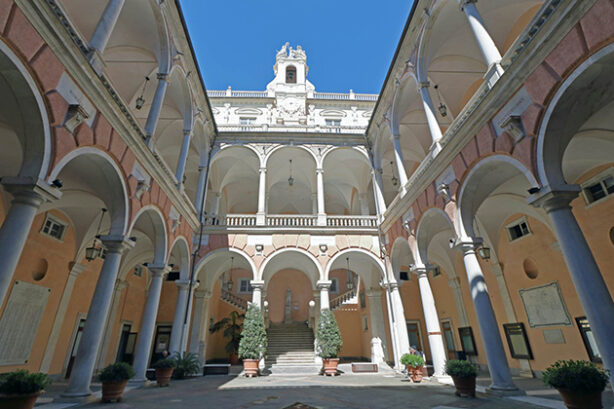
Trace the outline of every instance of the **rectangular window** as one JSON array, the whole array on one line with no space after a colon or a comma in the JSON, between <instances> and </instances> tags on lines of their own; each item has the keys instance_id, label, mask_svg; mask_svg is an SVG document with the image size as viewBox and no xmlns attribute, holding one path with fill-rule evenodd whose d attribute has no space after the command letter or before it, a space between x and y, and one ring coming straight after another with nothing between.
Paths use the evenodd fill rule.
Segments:
<instances>
[{"instance_id":1,"label":"rectangular window","mask_svg":"<svg viewBox=\"0 0 614 409\"><path fill-rule=\"evenodd\" d=\"M240 125L251 125L255 124L256 120L256 118L252 117L240 117Z\"/></svg>"},{"instance_id":2,"label":"rectangular window","mask_svg":"<svg viewBox=\"0 0 614 409\"><path fill-rule=\"evenodd\" d=\"M331 285L329 291L331 293L338 293L338 279L336 278L331 278Z\"/></svg>"},{"instance_id":3,"label":"rectangular window","mask_svg":"<svg viewBox=\"0 0 614 409\"><path fill-rule=\"evenodd\" d=\"M462 327L458 329L462 348L465 355L469 356L473 356L478 355L476 346L475 341L471 327Z\"/></svg>"},{"instance_id":4,"label":"rectangular window","mask_svg":"<svg viewBox=\"0 0 614 409\"><path fill-rule=\"evenodd\" d=\"M586 317L576 317L576 322L577 324L590 360L597 363L602 363L602 359L589 323Z\"/></svg>"},{"instance_id":5,"label":"rectangular window","mask_svg":"<svg viewBox=\"0 0 614 409\"><path fill-rule=\"evenodd\" d=\"M513 241L530 234L530 231L526 220L527 219L523 218L519 220L506 226L506 230L507 230L510 241Z\"/></svg>"},{"instance_id":6,"label":"rectangular window","mask_svg":"<svg viewBox=\"0 0 614 409\"><path fill-rule=\"evenodd\" d=\"M512 323L510 324L504 324L503 326L512 358L519 359L533 359L532 353L526 332L523 323Z\"/></svg>"},{"instance_id":7,"label":"rectangular window","mask_svg":"<svg viewBox=\"0 0 614 409\"><path fill-rule=\"evenodd\" d=\"M454 359L455 347L454 337L451 322L447 320L441 322L441 326L448 355L449 359Z\"/></svg>"},{"instance_id":8,"label":"rectangular window","mask_svg":"<svg viewBox=\"0 0 614 409\"><path fill-rule=\"evenodd\" d=\"M587 183L588 184L583 185L583 194L585 198L586 203L590 204L605 198L610 195L614 194L614 176L609 175L605 176L602 176L597 179Z\"/></svg>"},{"instance_id":9,"label":"rectangular window","mask_svg":"<svg viewBox=\"0 0 614 409\"><path fill-rule=\"evenodd\" d=\"M41 233L57 240L63 240L64 235L67 227L67 224L49 215L48 214L42 226Z\"/></svg>"},{"instance_id":10,"label":"rectangular window","mask_svg":"<svg viewBox=\"0 0 614 409\"><path fill-rule=\"evenodd\" d=\"M252 285L251 287L250 279L246 278L240 278L239 281L239 290L238 292L242 294L251 293L253 292Z\"/></svg>"},{"instance_id":11,"label":"rectangular window","mask_svg":"<svg viewBox=\"0 0 614 409\"><path fill-rule=\"evenodd\" d=\"M142 277L143 271L143 266L141 265L136 265L134 269L134 275L138 277Z\"/></svg>"},{"instance_id":12,"label":"rectangular window","mask_svg":"<svg viewBox=\"0 0 614 409\"><path fill-rule=\"evenodd\" d=\"M420 330L419 321L410 321L406 323L407 327L409 341L410 347L411 347L417 350L422 351L422 346Z\"/></svg>"},{"instance_id":13,"label":"rectangular window","mask_svg":"<svg viewBox=\"0 0 614 409\"><path fill-rule=\"evenodd\" d=\"M408 271L400 271L400 280L404 281L408 281L410 280L410 276Z\"/></svg>"}]
</instances>

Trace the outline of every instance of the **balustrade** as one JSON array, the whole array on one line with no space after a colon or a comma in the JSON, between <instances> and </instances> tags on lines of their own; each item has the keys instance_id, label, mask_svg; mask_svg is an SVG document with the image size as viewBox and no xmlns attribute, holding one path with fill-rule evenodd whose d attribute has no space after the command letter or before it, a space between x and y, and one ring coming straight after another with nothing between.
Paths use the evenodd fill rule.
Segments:
<instances>
[{"instance_id":1,"label":"balustrade","mask_svg":"<svg viewBox=\"0 0 614 409\"><path fill-rule=\"evenodd\" d=\"M345 303L355 298L356 296L356 290L352 289L330 300L330 310L334 310L340 307Z\"/></svg>"},{"instance_id":2,"label":"balustrade","mask_svg":"<svg viewBox=\"0 0 614 409\"><path fill-rule=\"evenodd\" d=\"M266 215L264 226L257 226L255 214L229 214L224 216L206 216L204 219L205 226L236 227L273 227L302 228L339 228L372 229L377 228L377 216L356 216L334 215L326 215L326 226L317 226L318 215Z\"/></svg>"}]
</instances>

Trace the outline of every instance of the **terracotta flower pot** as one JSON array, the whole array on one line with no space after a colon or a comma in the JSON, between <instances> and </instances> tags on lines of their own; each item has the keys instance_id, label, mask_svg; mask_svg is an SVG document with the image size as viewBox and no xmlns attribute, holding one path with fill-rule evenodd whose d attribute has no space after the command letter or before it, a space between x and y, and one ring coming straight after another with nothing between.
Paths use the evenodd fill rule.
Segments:
<instances>
[{"instance_id":1,"label":"terracotta flower pot","mask_svg":"<svg viewBox=\"0 0 614 409\"><path fill-rule=\"evenodd\" d=\"M258 369L259 359L243 359L243 363L245 375L247 377L254 377L258 376Z\"/></svg>"},{"instance_id":2,"label":"terracotta flower pot","mask_svg":"<svg viewBox=\"0 0 614 409\"><path fill-rule=\"evenodd\" d=\"M415 383L419 383L422 381L423 377L423 366L419 366L415 367L407 365L407 369L411 380Z\"/></svg>"},{"instance_id":3,"label":"terracotta flower pot","mask_svg":"<svg viewBox=\"0 0 614 409\"><path fill-rule=\"evenodd\" d=\"M44 391L40 391L35 393L29 394L12 394L8 395L0 394L0 407L4 409L32 409L37 399Z\"/></svg>"},{"instance_id":4,"label":"terracotta flower pot","mask_svg":"<svg viewBox=\"0 0 614 409\"><path fill-rule=\"evenodd\" d=\"M563 399L564 403L568 409L599 409L603 408L602 401L602 392L582 393L578 393L570 390L564 389L558 389Z\"/></svg>"},{"instance_id":5,"label":"terracotta flower pot","mask_svg":"<svg viewBox=\"0 0 614 409\"><path fill-rule=\"evenodd\" d=\"M109 402L115 401L119 402L122 398L125 387L127 383L127 380L117 382L102 382L102 402L108 403Z\"/></svg>"},{"instance_id":6,"label":"terracotta flower pot","mask_svg":"<svg viewBox=\"0 0 614 409\"><path fill-rule=\"evenodd\" d=\"M230 353L229 358L231 365L237 365L239 363L239 359L237 354L231 354Z\"/></svg>"},{"instance_id":7,"label":"terracotta flower pot","mask_svg":"<svg viewBox=\"0 0 614 409\"><path fill-rule=\"evenodd\" d=\"M337 374L337 369L339 361L339 358L324 358L323 360L324 372L326 376L336 376Z\"/></svg>"},{"instance_id":8,"label":"terracotta flower pot","mask_svg":"<svg viewBox=\"0 0 614 409\"><path fill-rule=\"evenodd\" d=\"M169 386L171 377L174 370L174 368L156 368L155 371L155 375L157 383L159 387L168 386Z\"/></svg>"},{"instance_id":9,"label":"terracotta flower pot","mask_svg":"<svg viewBox=\"0 0 614 409\"><path fill-rule=\"evenodd\" d=\"M455 395L460 397L464 395L472 397L475 397L476 383L476 377L452 377L456 390Z\"/></svg>"}]
</instances>

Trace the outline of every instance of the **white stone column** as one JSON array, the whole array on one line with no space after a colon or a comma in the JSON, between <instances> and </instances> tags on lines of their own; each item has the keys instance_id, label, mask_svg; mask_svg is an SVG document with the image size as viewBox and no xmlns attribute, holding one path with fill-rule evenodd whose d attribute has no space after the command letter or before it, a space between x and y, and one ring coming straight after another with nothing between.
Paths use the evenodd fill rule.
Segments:
<instances>
[{"instance_id":1,"label":"white stone column","mask_svg":"<svg viewBox=\"0 0 614 409\"><path fill-rule=\"evenodd\" d=\"M386 305L388 314L388 318L389 328L391 336L392 354L392 358L393 366L398 369L402 368L401 367L400 360L401 355L400 350L398 343L397 329L396 322L396 316L392 305L392 301L389 289L388 283L383 281L379 284L385 290L386 298Z\"/></svg>"},{"instance_id":2,"label":"white stone column","mask_svg":"<svg viewBox=\"0 0 614 409\"><path fill-rule=\"evenodd\" d=\"M441 377L445 376L445 372L446 352L444 346L441 328L433 294L428 277L428 269L424 266L417 266L414 270L418 277L418 281L422 303L429 343L433 362L434 374L435 377Z\"/></svg>"},{"instance_id":3,"label":"white stone column","mask_svg":"<svg viewBox=\"0 0 614 409\"><path fill-rule=\"evenodd\" d=\"M199 282L194 282L192 286L191 290L188 295L188 303L187 314L186 319L183 325L181 336L181 351L184 352L188 350L188 345L190 328L193 306L194 299L194 295L199 286Z\"/></svg>"},{"instance_id":4,"label":"white stone column","mask_svg":"<svg viewBox=\"0 0 614 409\"><path fill-rule=\"evenodd\" d=\"M250 284L253 290L252 297L252 303L262 310L262 291L264 287L264 281L256 280L252 280L251 279Z\"/></svg>"},{"instance_id":5,"label":"white stone column","mask_svg":"<svg viewBox=\"0 0 614 409\"><path fill-rule=\"evenodd\" d=\"M440 149L440 142L443 136L438 122L429 91L430 83L427 81L418 83L419 91L422 101L429 131L431 135L432 141L431 150L438 152Z\"/></svg>"},{"instance_id":6,"label":"white stone column","mask_svg":"<svg viewBox=\"0 0 614 409\"><path fill-rule=\"evenodd\" d=\"M494 390L498 390L509 391L517 389L513 382L510 372L505 352L499 331L498 325L481 268L476 253L476 249L481 243L480 239L467 239L457 240L457 245L461 250L463 254L463 259L478 322L483 345L486 353L487 362L492 381L490 388Z\"/></svg>"},{"instance_id":7,"label":"white stone column","mask_svg":"<svg viewBox=\"0 0 614 409\"><path fill-rule=\"evenodd\" d=\"M397 338L397 344L399 352L398 362L395 362L395 367L400 367L400 356L405 353L408 353L410 348L405 315L401 297L399 292L398 283L394 282L388 283L390 294L391 306L394 311L394 323L396 328Z\"/></svg>"},{"instance_id":8,"label":"white stone column","mask_svg":"<svg viewBox=\"0 0 614 409\"><path fill-rule=\"evenodd\" d=\"M0 180L6 190L13 195L13 199L0 229L0 306L2 306L28 236L38 209L43 202L55 200L61 196L60 192L43 181L34 181L28 178L13 178L5 177Z\"/></svg>"},{"instance_id":9,"label":"white stone column","mask_svg":"<svg viewBox=\"0 0 614 409\"><path fill-rule=\"evenodd\" d=\"M173 323L171 332L171 336L169 350L170 354L175 354L177 352L181 352L182 334L184 326L185 311L187 307L188 299L189 280L176 280L175 283L178 288L178 293Z\"/></svg>"},{"instance_id":10,"label":"white stone column","mask_svg":"<svg viewBox=\"0 0 614 409\"><path fill-rule=\"evenodd\" d=\"M317 193L312 193L312 213L313 215L317 215L318 213L318 206Z\"/></svg>"},{"instance_id":11,"label":"white stone column","mask_svg":"<svg viewBox=\"0 0 614 409\"><path fill-rule=\"evenodd\" d=\"M194 292L194 316L192 322L192 328L190 333L189 352L198 355L200 363L204 362L204 334L206 334L207 328L208 306L210 298L212 294L210 290L198 290Z\"/></svg>"},{"instance_id":12,"label":"white stone column","mask_svg":"<svg viewBox=\"0 0 614 409\"><path fill-rule=\"evenodd\" d=\"M55 351L65 317L77 277L82 273L85 268L84 264L73 263L68 276L55 316L51 332L49 336L44 355L39 371L45 373L49 372L51 364Z\"/></svg>"},{"instance_id":13,"label":"white stone column","mask_svg":"<svg viewBox=\"0 0 614 409\"><path fill-rule=\"evenodd\" d=\"M594 335L605 369L614 372L614 340L612 336L614 332L614 302L588 244L572 212L570 202L578 196L579 187L573 186L566 186L567 190L552 191L547 185L541 191L529 199L533 205L542 207L548 214L552 222L555 234L559 243L573 283ZM614 386L614 379L610 378L610 383Z\"/></svg>"},{"instance_id":14,"label":"white stone column","mask_svg":"<svg viewBox=\"0 0 614 409\"><path fill-rule=\"evenodd\" d=\"M161 292L165 275L170 271L170 266L149 266L148 268L152 275L152 280L150 285L142 320L135 351L134 366L136 374L132 381L137 382L146 382L146 372L148 367L155 329Z\"/></svg>"},{"instance_id":15,"label":"white stone column","mask_svg":"<svg viewBox=\"0 0 614 409\"><path fill-rule=\"evenodd\" d=\"M469 322L460 285L460 281L458 277L455 277L448 280L448 285L452 290L454 295L456 307L457 312L460 326L469 326Z\"/></svg>"},{"instance_id":16,"label":"white stone column","mask_svg":"<svg viewBox=\"0 0 614 409\"><path fill-rule=\"evenodd\" d=\"M360 203L361 215L366 216L370 214L369 207L369 200L368 193L360 193L359 196Z\"/></svg>"},{"instance_id":17,"label":"white stone column","mask_svg":"<svg viewBox=\"0 0 614 409\"><path fill-rule=\"evenodd\" d=\"M501 56L494 41L490 35L480 14L475 4L478 0L458 0L460 5L466 16L471 29L488 68L486 75L487 80L492 86L504 71L500 65Z\"/></svg>"},{"instance_id":18,"label":"white stone column","mask_svg":"<svg viewBox=\"0 0 614 409\"><path fill-rule=\"evenodd\" d=\"M382 305L382 294L380 289L366 289L366 295L368 298L371 329L372 337L378 337L382 342L385 359L390 360L387 347L388 345L388 339L384 324L384 317Z\"/></svg>"},{"instance_id":19,"label":"white stone column","mask_svg":"<svg viewBox=\"0 0 614 409\"><path fill-rule=\"evenodd\" d=\"M406 185L408 180L407 173L405 169L404 161L402 151L400 140L400 135L393 134L392 139L394 151L395 163L396 164L399 177L400 191L402 197L406 192Z\"/></svg>"},{"instance_id":20,"label":"white stone column","mask_svg":"<svg viewBox=\"0 0 614 409\"><path fill-rule=\"evenodd\" d=\"M102 55L104 51L116 24L124 4L125 0L109 0L99 20L89 43L90 52L88 58L90 63L99 76L102 73L104 64Z\"/></svg>"},{"instance_id":21,"label":"white stone column","mask_svg":"<svg viewBox=\"0 0 614 409\"><path fill-rule=\"evenodd\" d=\"M126 241L124 236L104 236L100 238L107 251L90 306L76 357L67 389L62 395L69 397L87 396L91 394L90 385L94 367L105 326L122 256L124 250L135 245L130 241Z\"/></svg>"},{"instance_id":22,"label":"white stone column","mask_svg":"<svg viewBox=\"0 0 614 409\"><path fill-rule=\"evenodd\" d=\"M267 168L262 166L259 170L259 176L258 199L258 208L256 218L256 224L263 227L266 223L266 176Z\"/></svg>"},{"instance_id":23,"label":"white stone column","mask_svg":"<svg viewBox=\"0 0 614 409\"><path fill-rule=\"evenodd\" d=\"M199 175L197 192L195 201L195 205L197 210L198 217L200 217L202 210L202 205L204 205L203 196L205 194L206 182L206 170L207 166L205 165L203 166L199 166L198 171L199 171Z\"/></svg>"},{"instance_id":24,"label":"white stone column","mask_svg":"<svg viewBox=\"0 0 614 409\"><path fill-rule=\"evenodd\" d=\"M110 309L108 314L107 321L103 334L102 343L98 353L97 362L94 369L100 369L104 367L107 359L112 336L114 323L116 322L117 313L120 305L122 291L129 285L126 280L119 279L116 281Z\"/></svg>"},{"instance_id":25,"label":"white stone column","mask_svg":"<svg viewBox=\"0 0 614 409\"><path fill-rule=\"evenodd\" d=\"M178 184L179 188L183 183L183 182L189 149L191 138L191 130L184 130L183 133L184 136L181 148L180 154L177 165L176 173L176 177Z\"/></svg>"},{"instance_id":26,"label":"white stone column","mask_svg":"<svg viewBox=\"0 0 614 409\"><path fill-rule=\"evenodd\" d=\"M326 226L325 198L324 195L324 186L323 175L324 171L323 168L316 168L316 180L317 196L318 222L318 226Z\"/></svg>"},{"instance_id":27,"label":"white stone column","mask_svg":"<svg viewBox=\"0 0 614 409\"><path fill-rule=\"evenodd\" d=\"M153 143L152 139L155 133L165 97L168 81L168 74L164 73L158 73L157 75L158 83L145 125L146 141L147 145L151 148L153 147Z\"/></svg>"},{"instance_id":28,"label":"white stone column","mask_svg":"<svg viewBox=\"0 0 614 409\"><path fill-rule=\"evenodd\" d=\"M383 215L386 211L386 205L383 193L382 168L371 169L372 177L372 183L374 192L376 208L377 213L380 218L380 223Z\"/></svg>"},{"instance_id":29,"label":"white stone column","mask_svg":"<svg viewBox=\"0 0 614 409\"><path fill-rule=\"evenodd\" d=\"M330 309L329 292L330 287L333 281L327 280L319 280L316 284L317 289L320 291L320 310L322 311L326 309Z\"/></svg>"}]
</instances>

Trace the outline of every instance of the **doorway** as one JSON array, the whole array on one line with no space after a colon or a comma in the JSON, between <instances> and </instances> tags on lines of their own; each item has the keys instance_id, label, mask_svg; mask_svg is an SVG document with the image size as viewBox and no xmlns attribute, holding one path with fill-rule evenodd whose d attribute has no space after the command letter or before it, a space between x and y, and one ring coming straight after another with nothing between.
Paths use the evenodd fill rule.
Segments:
<instances>
[{"instance_id":1,"label":"doorway","mask_svg":"<svg viewBox=\"0 0 614 409\"><path fill-rule=\"evenodd\" d=\"M157 325L156 330L154 341L154 349L153 347L150 363L154 363L164 357L163 352L165 351L169 351L172 325Z\"/></svg>"},{"instance_id":2,"label":"doorway","mask_svg":"<svg viewBox=\"0 0 614 409\"><path fill-rule=\"evenodd\" d=\"M73 367L75 358L77 354L82 335L83 330L85 323L85 318L80 318L77 329L74 338L72 346L69 360L66 371L65 379L69 378Z\"/></svg>"},{"instance_id":3,"label":"doorway","mask_svg":"<svg viewBox=\"0 0 614 409\"><path fill-rule=\"evenodd\" d=\"M124 362L132 365L134 360L134 354L137 336L137 332L131 332L132 325L128 323L124 323L122 327L116 360L116 362Z\"/></svg>"}]
</instances>

